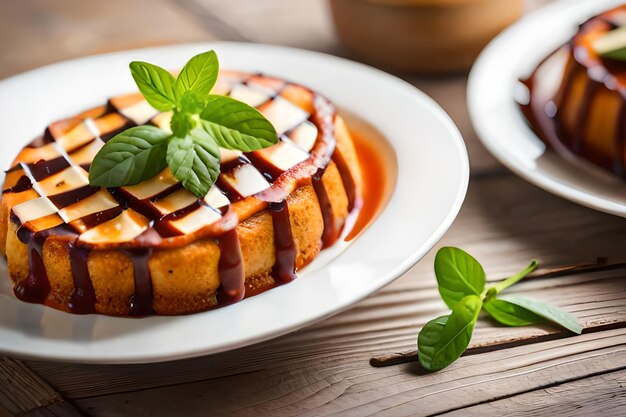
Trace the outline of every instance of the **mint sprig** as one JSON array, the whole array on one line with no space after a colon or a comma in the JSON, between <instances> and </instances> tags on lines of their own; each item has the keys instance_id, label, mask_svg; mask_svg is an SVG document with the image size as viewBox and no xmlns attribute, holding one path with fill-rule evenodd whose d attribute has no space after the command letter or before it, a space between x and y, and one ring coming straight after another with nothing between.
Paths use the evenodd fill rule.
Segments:
<instances>
[{"instance_id":1,"label":"mint sprig","mask_svg":"<svg viewBox=\"0 0 626 417\"><path fill-rule=\"evenodd\" d=\"M520 272L486 289L486 276L483 268L478 261L465 251L452 247L444 247L439 250L435 258L435 270L440 294L443 300L452 310L450 314L439 317L429 322L423 327L418 336L418 358L421 365L427 370L434 371L444 368L459 358L467 348L471 340L474 327L480 312L484 311L495 320L506 326L523 326L549 321L577 334L582 333L582 327L575 317L562 309L528 297L515 294L499 294L521 280L537 268L538 264L535 260Z\"/></svg>"},{"instance_id":2,"label":"mint sprig","mask_svg":"<svg viewBox=\"0 0 626 417\"><path fill-rule=\"evenodd\" d=\"M192 57L184 66L177 78L163 68L150 63L135 61L130 64L131 73L141 93L151 106L160 111L173 111L170 125L171 133L149 125L131 128L119 134L105 144L95 157L90 169L89 178L91 186L116 187L135 184L155 176L167 166L184 187L200 198L204 197L216 180L220 172L220 147L248 152L272 146L278 142L277 134L271 123L256 109L233 98L209 94L216 82L219 70L218 58L213 50Z\"/></svg>"}]
</instances>

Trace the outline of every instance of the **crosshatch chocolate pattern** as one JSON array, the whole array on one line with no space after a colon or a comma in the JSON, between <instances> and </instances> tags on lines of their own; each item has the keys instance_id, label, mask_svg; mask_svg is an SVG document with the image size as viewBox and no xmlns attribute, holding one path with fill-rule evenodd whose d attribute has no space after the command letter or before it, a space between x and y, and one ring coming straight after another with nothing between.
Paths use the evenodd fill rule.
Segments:
<instances>
[{"instance_id":1,"label":"crosshatch chocolate pattern","mask_svg":"<svg viewBox=\"0 0 626 417\"><path fill-rule=\"evenodd\" d=\"M90 186L88 179L89 166L95 155L108 140L129 127L151 123L168 131L171 114L157 112L137 93L111 98L107 104L50 125L43 135L24 148L7 173L3 192L2 221L9 226L1 243L3 248L8 247L12 231L27 249L28 273L21 277L12 276L15 281L14 293L23 301L46 304L78 314L103 312L95 306L103 303L93 285L89 263L90 254L95 251L119 251L131 261L134 281L126 313L139 316L154 314L154 292L149 262L154 250L160 248L178 248L205 238L214 239L220 252L218 265L219 287L200 308L165 309L164 314L195 311L239 301L246 296L244 263L237 226L243 221L266 209L272 215L275 261L269 279L273 285L291 281L296 277L298 250L291 229L288 197L304 185L313 189L323 222L320 246L327 247L336 241L345 221L345 215L337 215L326 185L326 169L332 165L345 194L348 212L359 206L357 183L349 162L354 155L344 155L337 145L335 125L346 128L336 115L333 105L325 98L301 86L263 75L222 71L214 91L218 94L226 94L257 108L272 122L279 136L279 143L272 147L250 153L221 149L221 174L205 198L199 199L182 187L167 168L155 177L136 185L108 189ZM49 238L67 246L73 289L67 300L51 300L51 287L43 247ZM10 272L12 256L7 249ZM115 314L120 312L104 309L104 313Z\"/></svg>"}]
</instances>

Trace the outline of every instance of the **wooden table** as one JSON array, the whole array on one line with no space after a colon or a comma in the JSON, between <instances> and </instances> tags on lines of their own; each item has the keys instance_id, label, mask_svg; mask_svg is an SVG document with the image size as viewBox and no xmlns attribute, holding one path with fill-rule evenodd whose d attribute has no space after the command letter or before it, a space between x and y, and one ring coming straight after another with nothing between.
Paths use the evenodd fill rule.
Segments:
<instances>
[{"instance_id":1,"label":"wooden table","mask_svg":"<svg viewBox=\"0 0 626 417\"><path fill-rule=\"evenodd\" d=\"M549 325L520 328L499 327L489 320L480 320L469 353L447 369L433 374L424 373L414 361L381 368L371 367L369 358L414 349L419 328L427 321L446 310L437 293L432 265L435 249L398 280L343 313L301 331L274 340L227 353L181 361L149 365L101 366L50 363L0 358L0 416L122 416L227 415L231 416L354 415L500 415L505 414L626 415L626 273L622 270L568 274L557 277L528 280L515 289L558 305L575 314L586 327L582 336L567 337ZM4 2L0 16L0 77L52 62L83 55L158 44L219 39L285 44L350 56L337 42L322 1L169 0L109 0L105 2L60 0ZM466 76L441 78L405 77L438 101L452 116L466 139L473 173L467 199L456 222L437 246L452 245L465 248L484 264L490 280L498 280L524 267L530 259L539 258L545 266L592 263L600 256L615 262L626 259L626 221L569 203L522 181L498 164L479 143L469 123L465 102Z\"/></svg>"}]
</instances>

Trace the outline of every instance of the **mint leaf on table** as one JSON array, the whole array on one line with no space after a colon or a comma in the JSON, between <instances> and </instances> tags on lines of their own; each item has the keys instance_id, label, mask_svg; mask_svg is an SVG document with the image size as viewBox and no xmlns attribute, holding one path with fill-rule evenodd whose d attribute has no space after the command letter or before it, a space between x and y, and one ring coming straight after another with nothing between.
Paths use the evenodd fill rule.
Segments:
<instances>
[{"instance_id":1,"label":"mint leaf on table","mask_svg":"<svg viewBox=\"0 0 626 417\"><path fill-rule=\"evenodd\" d=\"M200 198L206 194L220 173L219 146L248 152L271 146L278 142L277 134L272 124L256 109L242 102L228 97L209 94L218 79L219 63L215 51L208 51L190 58L176 78L160 66L138 61L130 63L131 73L141 93L151 106L160 111L173 111L169 127L174 135L152 126L145 126L129 129L104 145L93 160L89 176L91 184L106 187L113 187L134 184L150 178L169 166L175 178L182 182L183 186Z\"/></svg>"},{"instance_id":2,"label":"mint leaf on table","mask_svg":"<svg viewBox=\"0 0 626 417\"><path fill-rule=\"evenodd\" d=\"M249 152L274 145L278 142L277 134L273 126L258 110L239 101L226 96L210 95L207 99L205 108L200 115L203 127L213 138L219 146L229 149L236 149Z\"/></svg>"},{"instance_id":3,"label":"mint leaf on table","mask_svg":"<svg viewBox=\"0 0 626 417\"><path fill-rule=\"evenodd\" d=\"M444 368L459 358L469 345L478 315L483 309L495 320L507 326L522 326L550 321L578 334L582 332L582 327L575 317L561 309L524 296L513 294L500 295L500 293L518 282L532 272L539 266L534 260L525 268L516 274L485 289L486 276L483 268L477 260L463 250L452 247L443 247L437 253L435 259L435 271L442 300L452 309L451 314L438 317L425 325L419 333L417 342L419 363L426 369L433 371Z\"/></svg>"},{"instance_id":4,"label":"mint leaf on table","mask_svg":"<svg viewBox=\"0 0 626 417\"><path fill-rule=\"evenodd\" d=\"M207 133L203 129L196 128L183 138L175 137L170 141L167 150L167 163L174 177L182 182L183 186L195 195L200 198L204 197L218 177L220 165L220 156L219 149L215 143Z\"/></svg>"},{"instance_id":5,"label":"mint leaf on table","mask_svg":"<svg viewBox=\"0 0 626 417\"><path fill-rule=\"evenodd\" d=\"M508 294L500 296L500 299L509 303L514 304L565 328L576 334L580 334L582 331L582 327L576 318L566 311L551 305L522 295L514 294Z\"/></svg>"},{"instance_id":6,"label":"mint leaf on table","mask_svg":"<svg viewBox=\"0 0 626 417\"><path fill-rule=\"evenodd\" d=\"M114 187L126 185L132 185L155 176L165 168L166 164L165 157L167 150L170 134L156 127L146 125L131 128L111 138L94 158L89 171L89 180L91 186Z\"/></svg>"},{"instance_id":7,"label":"mint leaf on table","mask_svg":"<svg viewBox=\"0 0 626 417\"><path fill-rule=\"evenodd\" d=\"M504 300L495 298L488 298L484 303L483 308L491 317L500 323L507 326L514 327L524 326L546 322L542 317L522 307Z\"/></svg>"},{"instance_id":8,"label":"mint leaf on table","mask_svg":"<svg viewBox=\"0 0 626 417\"><path fill-rule=\"evenodd\" d=\"M185 91L192 91L203 97L209 94L216 82L219 70L219 63L215 52L212 50L197 55L191 58L185 65L181 71L176 81L176 88L181 96Z\"/></svg>"},{"instance_id":9,"label":"mint leaf on table","mask_svg":"<svg viewBox=\"0 0 626 417\"><path fill-rule=\"evenodd\" d=\"M458 359L466 349L470 342L475 324L482 306L482 301L480 297L475 295L470 295L461 299L455 306L450 315L439 317L427 323L419 334L418 339L418 357L421 365L426 369L432 371L439 370L449 365Z\"/></svg>"},{"instance_id":10,"label":"mint leaf on table","mask_svg":"<svg viewBox=\"0 0 626 417\"><path fill-rule=\"evenodd\" d=\"M166 111L176 108L179 98L175 89L176 80L170 72L158 66L144 62L138 61L133 61L129 66L133 77L141 93L151 106L160 111Z\"/></svg>"},{"instance_id":11,"label":"mint leaf on table","mask_svg":"<svg viewBox=\"0 0 626 417\"><path fill-rule=\"evenodd\" d=\"M446 304L451 309L464 297L468 295L479 295L483 292L486 280L486 276L483 268L479 262L469 254L461 249L453 247L443 247L437 253L435 259L435 272L437 279L439 292L443 300Z\"/></svg>"}]
</instances>

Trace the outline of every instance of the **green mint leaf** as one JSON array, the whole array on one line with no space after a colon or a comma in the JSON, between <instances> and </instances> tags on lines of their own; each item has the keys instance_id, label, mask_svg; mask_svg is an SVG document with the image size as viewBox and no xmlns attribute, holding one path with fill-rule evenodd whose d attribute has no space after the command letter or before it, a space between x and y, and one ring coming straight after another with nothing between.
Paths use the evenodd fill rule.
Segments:
<instances>
[{"instance_id":1,"label":"green mint leaf","mask_svg":"<svg viewBox=\"0 0 626 417\"><path fill-rule=\"evenodd\" d=\"M203 98L195 92L191 90L184 92L181 99L180 104L180 110L193 114L199 114L205 106L205 102Z\"/></svg>"},{"instance_id":2,"label":"green mint leaf","mask_svg":"<svg viewBox=\"0 0 626 417\"><path fill-rule=\"evenodd\" d=\"M601 54L603 57L621 61L626 61L626 47L622 48L611 51Z\"/></svg>"},{"instance_id":3,"label":"green mint leaf","mask_svg":"<svg viewBox=\"0 0 626 417\"><path fill-rule=\"evenodd\" d=\"M484 303L483 308L493 319L506 326L514 327L523 326L545 322L545 319L529 310L525 308L501 299L491 298L488 297Z\"/></svg>"},{"instance_id":4,"label":"green mint leaf","mask_svg":"<svg viewBox=\"0 0 626 417\"><path fill-rule=\"evenodd\" d=\"M199 198L204 197L218 177L220 170L220 156L219 149L210 136L203 129L197 128L190 131L188 135L183 138L175 137L171 139L167 148L167 163L174 177L182 182L183 186Z\"/></svg>"},{"instance_id":5,"label":"green mint leaf","mask_svg":"<svg viewBox=\"0 0 626 417\"><path fill-rule=\"evenodd\" d=\"M602 36L596 39L592 42L592 46L596 53L603 57L617 60L626 61L626 26L622 26L608 32Z\"/></svg>"},{"instance_id":6,"label":"green mint leaf","mask_svg":"<svg viewBox=\"0 0 626 417\"><path fill-rule=\"evenodd\" d=\"M531 298L515 294L508 294L500 296L500 299L526 309L537 315L542 317L571 331L578 334L582 333L582 326L574 316L567 312L559 308Z\"/></svg>"},{"instance_id":7,"label":"green mint leaf","mask_svg":"<svg viewBox=\"0 0 626 417\"><path fill-rule=\"evenodd\" d=\"M181 96L186 91L192 90L201 97L207 96L216 82L219 70L219 64L216 53L212 50L192 57L185 65L178 76L176 83L176 89Z\"/></svg>"},{"instance_id":8,"label":"green mint leaf","mask_svg":"<svg viewBox=\"0 0 626 417\"><path fill-rule=\"evenodd\" d=\"M200 115L203 127L213 138L219 146L229 149L236 149L245 152L249 152L271 146L278 142L277 134L271 123L256 109L237 100L224 96L210 95L207 99L205 108Z\"/></svg>"},{"instance_id":9,"label":"green mint leaf","mask_svg":"<svg viewBox=\"0 0 626 417\"><path fill-rule=\"evenodd\" d=\"M167 111L176 107L178 98L175 88L176 79L168 71L158 66L144 62L134 61L130 63L131 73L141 93L151 106L160 111Z\"/></svg>"},{"instance_id":10,"label":"green mint leaf","mask_svg":"<svg viewBox=\"0 0 626 417\"><path fill-rule=\"evenodd\" d=\"M481 295L485 287L486 277L485 273L480 263L469 254L461 249L453 247L443 247L437 253L435 259L435 272L437 279L439 292L443 300L449 308L453 309L456 304L464 297L468 295Z\"/></svg>"},{"instance_id":11,"label":"green mint leaf","mask_svg":"<svg viewBox=\"0 0 626 417\"><path fill-rule=\"evenodd\" d=\"M482 306L482 301L480 297L475 295L470 295L461 299L453 309L450 315L439 317L429 322L423 327L418 336L418 356L420 364L429 371L435 371L446 367L458 359L470 343L475 323Z\"/></svg>"},{"instance_id":12,"label":"green mint leaf","mask_svg":"<svg viewBox=\"0 0 626 417\"><path fill-rule=\"evenodd\" d=\"M170 128L172 131L174 136L181 138L183 138L197 125L197 121L194 119L194 115L186 112L182 112L174 111L172 117L170 121Z\"/></svg>"},{"instance_id":13,"label":"green mint leaf","mask_svg":"<svg viewBox=\"0 0 626 417\"><path fill-rule=\"evenodd\" d=\"M154 126L145 125L131 128L117 135L106 143L95 156L89 171L89 181L91 186L114 187L137 184L156 175L166 167L166 156L168 139L170 134Z\"/></svg>"}]
</instances>

